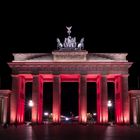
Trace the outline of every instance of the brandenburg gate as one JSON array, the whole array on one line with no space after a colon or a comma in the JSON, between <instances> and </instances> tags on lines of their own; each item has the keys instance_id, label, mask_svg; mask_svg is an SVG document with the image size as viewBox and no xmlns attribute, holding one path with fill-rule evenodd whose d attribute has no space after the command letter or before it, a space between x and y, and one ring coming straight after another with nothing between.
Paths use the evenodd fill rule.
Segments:
<instances>
[{"instance_id":1,"label":"brandenburg gate","mask_svg":"<svg viewBox=\"0 0 140 140\"><path fill-rule=\"evenodd\" d=\"M32 82L32 98L34 105L32 108L32 123L42 123L43 105L43 82L53 82L53 103L52 108L53 122L58 123L62 120L60 119L61 113L61 82L78 82L79 93L78 94L78 100L79 122L82 123L87 123L87 82L96 82L97 90L96 89L97 100L96 98L97 106L97 122L103 124L108 122L108 105L107 107L108 99L108 95L107 82L113 82L115 87L115 122L118 124L128 124L130 119L129 110L128 80L128 70L132 63L127 61L126 58L127 54L123 53L88 53L88 51L84 50L84 38L81 39L80 43L77 43L75 36L73 39L70 35L71 31L71 27L67 27L68 31L68 37L64 41L62 44L59 38L57 38L57 49L51 53L18 53L14 54L14 60L8 64L12 70L12 90L14 94L11 95L10 108L11 111L10 116L10 123L24 123L24 115L25 111L24 107L25 101L25 82Z\"/></svg>"}]
</instances>

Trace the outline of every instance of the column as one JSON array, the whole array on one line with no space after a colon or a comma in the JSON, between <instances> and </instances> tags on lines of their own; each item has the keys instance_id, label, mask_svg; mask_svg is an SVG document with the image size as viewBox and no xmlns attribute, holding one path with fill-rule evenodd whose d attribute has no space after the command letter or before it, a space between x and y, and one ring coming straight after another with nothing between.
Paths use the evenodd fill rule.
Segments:
<instances>
[{"instance_id":1,"label":"column","mask_svg":"<svg viewBox=\"0 0 140 140\"><path fill-rule=\"evenodd\" d=\"M8 97L4 97L3 100L4 101L3 104L4 104L3 107L3 123L6 123L7 121L7 117L8 105Z\"/></svg>"},{"instance_id":2,"label":"column","mask_svg":"<svg viewBox=\"0 0 140 140\"><path fill-rule=\"evenodd\" d=\"M140 97L138 97L138 117L137 122L139 126L140 124Z\"/></svg>"},{"instance_id":3,"label":"column","mask_svg":"<svg viewBox=\"0 0 140 140\"><path fill-rule=\"evenodd\" d=\"M123 75L122 78L122 110L123 114L122 112L123 117L123 121L126 125L127 124L130 122L129 115L129 101L128 86L128 75Z\"/></svg>"},{"instance_id":4,"label":"column","mask_svg":"<svg viewBox=\"0 0 140 140\"><path fill-rule=\"evenodd\" d=\"M18 85L17 89L18 87L18 92L16 93L17 95L17 123L23 123L24 121L24 100L25 92L24 94L25 88L25 80L23 76L18 76L19 79L18 80L19 84L18 82Z\"/></svg>"},{"instance_id":5,"label":"column","mask_svg":"<svg viewBox=\"0 0 140 140\"><path fill-rule=\"evenodd\" d=\"M25 98L25 80L24 76L20 76L20 78L19 76L20 80L19 93L19 103L17 104L19 104L18 108L19 116L19 122L22 123L24 122L24 112Z\"/></svg>"},{"instance_id":6,"label":"column","mask_svg":"<svg viewBox=\"0 0 140 140\"><path fill-rule=\"evenodd\" d=\"M98 76L97 79L96 83L97 87L96 85L97 89L96 93L97 95L97 100L96 98L97 102L96 100L97 104L97 123L101 123L102 122L101 109L101 76Z\"/></svg>"},{"instance_id":7,"label":"column","mask_svg":"<svg viewBox=\"0 0 140 140\"><path fill-rule=\"evenodd\" d=\"M4 109L3 105L4 107L3 102L3 98L1 96L0 101L0 124L3 123L3 110L4 112L3 108Z\"/></svg>"},{"instance_id":8,"label":"column","mask_svg":"<svg viewBox=\"0 0 140 140\"><path fill-rule=\"evenodd\" d=\"M86 123L87 121L87 82L86 75L81 75L79 83L79 122L82 123Z\"/></svg>"},{"instance_id":9,"label":"column","mask_svg":"<svg viewBox=\"0 0 140 140\"><path fill-rule=\"evenodd\" d=\"M32 99L34 104L32 108L32 122L35 123L40 123L42 122L42 118L43 102L43 81L39 75L33 75L32 94Z\"/></svg>"},{"instance_id":10,"label":"column","mask_svg":"<svg viewBox=\"0 0 140 140\"><path fill-rule=\"evenodd\" d=\"M18 99L19 87L19 79L18 75L12 75L12 88L13 94L11 95L10 108L10 123L16 123L17 119L17 108L18 104L16 103L18 103Z\"/></svg>"},{"instance_id":11,"label":"column","mask_svg":"<svg viewBox=\"0 0 140 140\"><path fill-rule=\"evenodd\" d=\"M0 123L1 125L2 117L2 98L0 96Z\"/></svg>"},{"instance_id":12,"label":"column","mask_svg":"<svg viewBox=\"0 0 140 140\"><path fill-rule=\"evenodd\" d=\"M137 123L137 119L136 106L136 98L134 97L131 98L132 104L131 103L132 107L132 119L134 124L136 125Z\"/></svg>"},{"instance_id":13,"label":"column","mask_svg":"<svg viewBox=\"0 0 140 140\"><path fill-rule=\"evenodd\" d=\"M53 122L55 123L59 123L61 121L60 118L61 112L60 114L61 110L60 107L61 109L61 89L60 84L61 84L60 80L60 76L58 75L54 75L53 80Z\"/></svg>"},{"instance_id":14,"label":"column","mask_svg":"<svg viewBox=\"0 0 140 140\"><path fill-rule=\"evenodd\" d=\"M139 101L137 96L136 99L136 124L138 124L138 122L139 116L138 118L139 114Z\"/></svg>"},{"instance_id":15,"label":"column","mask_svg":"<svg viewBox=\"0 0 140 140\"><path fill-rule=\"evenodd\" d=\"M121 75L119 75L115 77L115 115L116 123L123 123L122 110L122 79Z\"/></svg>"},{"instance_id":16,"label":"column","mask_svg":"<svg viewBox=\"0 0 140 140\"><path fill-rule=\"evenodd\" d=\"M133 122L133 98L132 94L129 94L130 100L130 124L133 124L134 120Z\"/></svg>"},{"instance_id":17,"label":"column","mask_svg":"<svg viewBox=\"0 0 140 140\"><path fill-rule=\"evenodd\" d=\"M16 75L12 75L12 88L13 94L11 95L10 108L10 122L13 123L23 123L24 121L24 104L25 88L25 80L23 76Z\"/></svg>"},{"instance_id":18,"label":"column","mask_svg":"<svg viewBox=\"0 0 140 140\"><path fill-rule=\"evenodd\" d=\"M98 76L97 81L97 122L100 123L107 123L108 121L108 108L107 103L108 103L107 88L107 80L106 76L102 75L103 76Z\"/></svg>"},{"instance_id":19,"label":"column","mask_svg":"<svg viewBox=\"0 0 140 140\"><path fill-rule=\"evenodd\" d=\"M42 123L43 107L43 78L40 77L39 80L39 94L38 107L38 123Z\"/></svg>"}]
</instances>

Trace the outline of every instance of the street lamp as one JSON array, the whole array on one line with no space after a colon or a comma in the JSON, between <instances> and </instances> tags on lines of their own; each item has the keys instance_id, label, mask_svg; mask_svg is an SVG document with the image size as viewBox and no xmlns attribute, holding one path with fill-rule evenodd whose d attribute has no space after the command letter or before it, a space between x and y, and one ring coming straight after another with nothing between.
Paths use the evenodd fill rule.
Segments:
<instances>
[{"instance_id":1,"label":"street lamp","mask_svg":"<svg viewBox=\"0 0 140 140\"><path fill-rule=\"evenodd\" d=\"M44 112L44 116L48 116L50 114L48 112Z\"/></svg>"},{"instance_id":2,"label":"street lamp","mask_svg":"<svg viewBox=\"0 0 140 140\"><path fill-rule=\"evenodd\" d=\"M34 105L34 102L31 100L29 100L28 105L31 109ZM31 113L29 109L29 120L31 120Z\"/></svg>"},{"instance_id":3,"label":"street lamp","mask_svg":"<svg viewBox=\"0 0 140 140\"><path fill-rule=\"evenodd\" d=\"M98 114L94 113L93 112L93 116L96 116Z\"/></svg>"},{"instance_id":4,"label":"street lamp","mask_svg":"<svg viewBox=\"0 0 140 140\"><path fill-rule=\"evenodd\" d=\"M64 119L67 121L69 121L69 118L67 117Z\"/></svg>"},{"instance_id":5,"label":"street lamp","mask_svg":"<svg viewBox=\"0 0 140 140\"><path fill-rule=\"evenodd\" d=\"M28 105L29 107L33 107L34 105L33 101L31 100L29 100Z\"/></svg>"},{"instance_id":6,"label":"street lamp","mask_svg":"<svg viewBox=\"0 0 140 140\"><path fill-rule=\"evenodd\" d=\"M112 101L110 100L108 100L108 104L107 104L109 108L112 107Z\"/></svg>"},{"instance_id":7,"label":"street lamp","mask_svg":"<svg viewBox=\"0 0 140 140\"><path fill-rule=\"evenodd\" d=\"M110 121L112 121L112 111L111 110L113 109L111 109L113 105L111 100L108 100L108 105L107 103L108 107L110 116Z\"/></svg>"}]
</instances>

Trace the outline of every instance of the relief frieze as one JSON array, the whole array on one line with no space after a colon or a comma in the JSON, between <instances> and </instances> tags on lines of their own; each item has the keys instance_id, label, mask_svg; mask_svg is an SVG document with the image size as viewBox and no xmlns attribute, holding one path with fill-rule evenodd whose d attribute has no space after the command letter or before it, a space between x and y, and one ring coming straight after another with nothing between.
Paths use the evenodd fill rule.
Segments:
<instances>
[{"instance_id":1,"label":"relief frieze","mask_svg":"<svg viewBox=\"0 0 140 140\"><path fill-rule=\"evenodd\" d=\"M68 64L64 63L65 64L30 64L32 65L28 64L21 65L17 64L19 65L14 65L12 69L13 71L11 72L16 73L26 72L29 73L34 73L36 74L40 72L49 73L84 73L82 72L87 73L105 73L103 74L110 73L128 73L128 66L126 65L116 65L112 64L111 66L111 64L107 65L101 64L103 65L99 64L85 64L87 63L81 64L83 63L77 64L71 64L73 63Z\"/></svg>"}]
</instances>

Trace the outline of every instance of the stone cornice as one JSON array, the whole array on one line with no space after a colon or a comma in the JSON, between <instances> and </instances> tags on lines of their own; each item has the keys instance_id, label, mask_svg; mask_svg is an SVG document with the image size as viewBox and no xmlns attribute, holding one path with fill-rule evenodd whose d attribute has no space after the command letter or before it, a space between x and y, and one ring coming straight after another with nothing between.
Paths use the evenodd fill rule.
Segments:
<instances>
[{"instance_id":1,"label":"stone cornice","mask_svg":"<svg viewBox=\"0 0 140 140\"><path fill-rule=\"evenodd\" d=\"M72 62L66 63L67 62L59 63L61 62L46 63L40 62L42 63L27 62L29 63L21 62L11 62L13 63L8 63L9 65L12 69L13 70L13 74L16 73L51 73L55 74L64 73L79 73L84 74L93 73L110 74L115 74L113 73L119 74L117 73L124 74L128 74L128 69L131 65L133 63L127 62L123 62L107 63L94 62L96 63L90 62L78 62L80 63L76 62L70 63Z\"/></svg>"},{"instance_id":2,"label":"stone cornice","mask_svg":"<svg viewBox=\"0 0 140 140\"><path fill-rule=\"evenodd\" d=\"M89 53L85 50L81 50L83 51L53 51L51 55L51 53L15 53L13 54L14 58L13 62L55 62L53 61L66 62L71 61L71 62L75 61L79 62L83 61L90 62L88 61L97 62L95 61L104 62L127 62L126 58L127 54L128 53Z\"/></svg>"}]
</instances>

